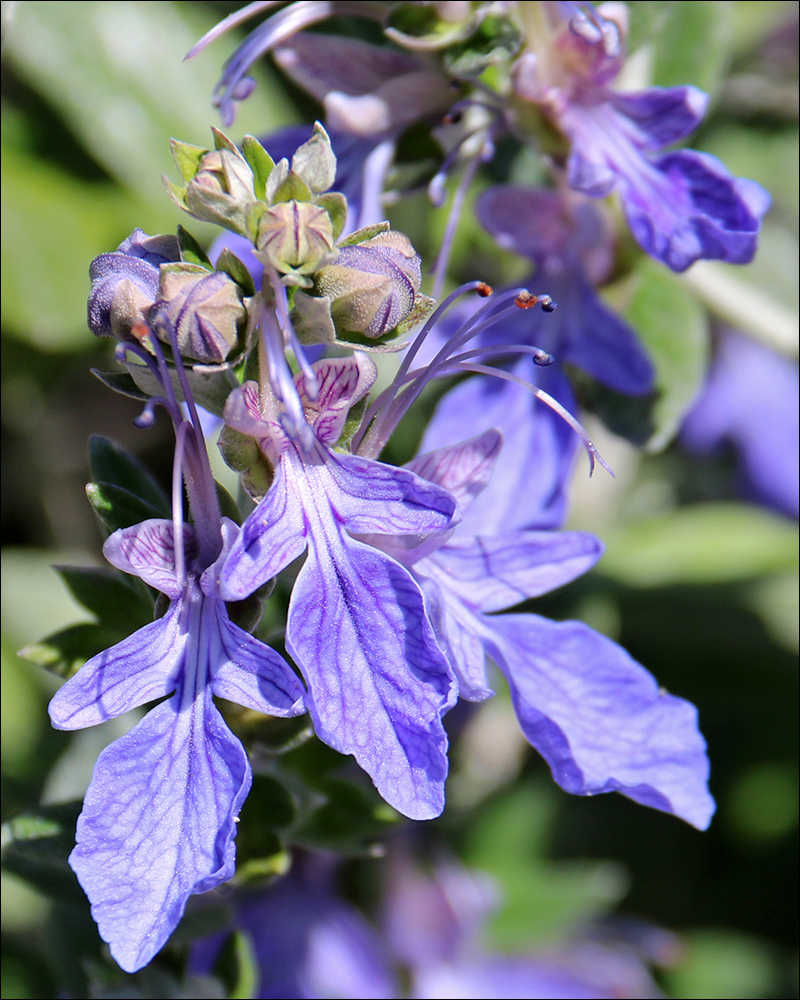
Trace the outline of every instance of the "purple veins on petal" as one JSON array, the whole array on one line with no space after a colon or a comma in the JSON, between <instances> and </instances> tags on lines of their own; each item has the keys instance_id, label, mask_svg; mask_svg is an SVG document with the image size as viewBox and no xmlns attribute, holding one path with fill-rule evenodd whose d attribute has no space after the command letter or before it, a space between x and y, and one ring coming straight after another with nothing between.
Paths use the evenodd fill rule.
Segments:
<instances>
[{"instance_id":1,"label":"purple veins on petal","mask_svg":"<svg viewBox=\"0 0 800 1000\"><path fill-rule=\"evenodd\" d=\"M546 759L557 782L567 791L579 795L618 791L640 803L676 815L700 829L707 828L715 807L707 789L709 767L705 743L697 727L697 712L693 705L658 688L654 678L621 647L579 622L552 622L535 615L511 615L483 619L491 633L486 646L507 678L518 719L527 738Z\"/></svg>"},{"instance_id":2,"label":"purple veins on petal","mask_svg":"<svg viewBox=\"0 0 800 1000\"><path fill-rule=\"evenodd\" d=\"M309 687L307 701L318 736L342 753L352 753L372 778L384 799L411 819L428 819L440 814L444 804L443 786L447 771L446 738L440 717L451 703L452 680L446 662L435 641L420 591L410 574L394 560L357 541L329 535L323 541L314 540L294 588L287 627L287 647L301 667Z\"/></svg>"},{"instance_id":3,"label":"purple veins on petal","mask_svg":"<svg viewBox=\"0 0 800 1000\"><path fill-rule=\"evenodd\" d=\"M56 692L49 705L50 719L56 728L67 730L80 729L99 724L173 692L176 688L184 660L187 638L185 631L181 626L179 608L174 605L164 617L145 626L123 641L93 657Z\"/></svg>"},{"instance_id":4,"label":"purple veins on petal","mask_svg":"<svg viewBox=\"0 0 800 1000\"><path fill-rule=\"evenodd\" d=\"M183 691L151 711L134 729L105 749L99 757L77 826L77 844L69 860L91 902L92 914L117 963L129 973L148 963L165 943L182 916L189 896L213 888L233 876L236 818L252 782L250 769L243 746L228 730L206 692L184 698Z\"/></svg>"}]
</instances>

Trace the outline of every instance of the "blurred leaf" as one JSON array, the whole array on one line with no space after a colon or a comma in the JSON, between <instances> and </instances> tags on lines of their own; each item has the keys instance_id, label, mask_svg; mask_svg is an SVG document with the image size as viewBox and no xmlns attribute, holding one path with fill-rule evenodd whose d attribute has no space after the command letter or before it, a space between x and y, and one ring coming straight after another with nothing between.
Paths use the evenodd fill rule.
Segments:
<instances>
[{"instance_id":1,"label":"blurred leaf","mask_svg":"<svg viewBox=\"0 0 800 1000\"><path fill-rule=\"evenodd\" d=\"M119 629L93 623L80 623L54 633L39 642L31 644L20 650L20 657L65 678L71 677L83 664L86 660L121 641L131 633L134 629Z\"/></svg>"},{"instance_id":2,"label":"blurred leaf","mask_svg":"<svg viewBox=\"0 0 800 1000\"><path fill-rule=\"evenodd\" d=\"M9 821L2 826L2 864L5 869L23 878L50 897L85 903L85 897L75 876L68 865L67 858L75 842L75 826L81 807L80 801L53 805L39 806Z\"/></svg>"},{"instance_id":3,"label":"blurred leaf","mask_svg":"<svg viewBox=\"0 0 800 1000\"><path fill-rule=\"evenodd\" d=\"M16 647L3 635L1 655L2 697L0 704L0 746L2 750L3 774L21 777L28 773L33 756L37 751L37 746L45 720L43 710L43 695L37 678L27 665L22 663L16 654Z\"/></svg>"},{"instance_id":4,"label":"blurred leaf","mask_svg":"<svg viewBox=\"0 0 800 1000\"><path fill-rule=\"evenodd\" d=\"M776 964L768 945L753 936L719 928L697 931L684 935L686 957L674 968L666 971L668 995L678 1000L725 1000L762 998L780 995L772 992L777 985Z\"/></svg>"},{"instance_id":5,"label":"blurred leaf","mask_svg":"<svg viewBox=\"0 0 800 1000\"><path fill-rule=\"evenodd\" d=\"M106 185L86 185L15 149L3 147L2 198L3 241L0 251L4 329L46 351L60 351L92 346L93 338L86 325L86 300L90 287L88 268L92 258L102 251L112 249L134 228L137 218L136 207L124 193Z\"/></svg>"},{"instance_id":6,"label":"blurred leaf","mask_svg":"<svg viewBox=\"0 0 800 1000\"><path fill-rule=\"evenodd\" d=\"M666 9L655 13L649 36L653 47L653 85L667 87L691 84L713 95L718 88L729 61L732 42L732 12L734 5L730 0L692 0L692 2L674 2L664 5ZM637 3L631 7L644 6Z\"/></svg>"},{"instance_id":7,"label":"blurred leaf","mask_svg":"<svg viewBox=\"0 0 800 1000\"><path fill-rule=\"evenodd\" d=\"M184 64L184 55L214 22L190 3L152 3L142 0L65 3L29 2L16 5L6 33L6 54L20 74L62 112L86 147L107 170L140 199L143 207L155 205L140 225L147 229L157 220L174 218L175 213L164 194L161 175L173 171L168 140L170 136L207 146L210 126L218 115L209 105L221 64L233 48L232 38ZM289 104L279 91L264 86L263 82L242 106L237 126L255 134L272 131L290 121Z\"/></svg>"},{"instance_id":8,"label":"blurred leaf","mask_svg":"<svg viewBox=\"0 0 800 1000\"><path fill-rule=\"evenodd\" d=\"M727 805L734 829L747 840L762 843L783 838L798 825L798 786L796 766L782 763L765 763L752 766L738 777L730 793Z\"/></svg>"},{"instance_id":9,"label":"blurred leaf","mask_svg":"<svg viewBox=\"0 0 800 1000\"><path fill-rule=\"evenodd\" d=\"M376 792L344 779L328 778L317 786L328 800L311 812L307 819L291 829L291 841L305 847L357 855L374 853L375 844L390 833L402 819L395 810L380 799Z\"/></svg>"},{"instance_id":10,"label":"blurred leaf","mask_svg":"<svg viewBox=\"0 0 800 1000\"><path fill-rule=\"evenodd\" d=\"M56 553L41 550L6 548L2 554L2 578L14 584L2 587L2 610L3 630L16 647L37 638L48 630L55 630L72 624L75 619L75 603L51 568L58 557L61 561L71 554L63 552ZM81 556L75 553L76 560Z\"/></svg>"},{"instance_id":11,"label":"blurred leaf","mask_svg":"<svg viewBox=\"0 0 800 1000\"><path fill-rule=\"evenodd\" d=\"M257 959L254 948L249 938L243 934L238 932L233 935L233 957L237 974L232 987L227 994L230 1000L246 1000L255 995L260 977Z\"/></svg>"},{"instance_id":12,"label":"blurred leaf","mask_svg":"<svg viewBox=\"0 0 800 1000\"><path fill-rule=\"evenodd\" d=\"M650 258L642 258L633 277L608 290L609 303L619 311L637 332L655 367L655 387L652 395L644 398L624 397L598 386L594 388L589 404L613 431L652 452L660 451L669 443L679 427L683 417L700 390L708 366L709 344L708 322L704 308L674 274Z\"/></svg>"},{"instance_id":13,"label":"blurred leaf","mask_svg":"<svg viewBox=\"0 0 800 1000\"><path fill-rule=\"evenodd\" d=\"M647 587L683 583L700 584L749 579L797 567L798 527L789 521L755 506L733 503L710 503L676 509L664 515L627 524L605 534L606 552L598 566L601 573L631 586Z\"/></svg>"},{"instance_id":14,"label":"blurred leaf","mask_svg":"<svg viewBox=\"0 0 800 1000\"><path fill-rule=\"evenodd\" d=\"M53 567L62 578L77 601L94 615L105 625L122 630L125 635L152 621L152 601L146 588L136 586L142 582L109 569L65 566L57 566Z\"/></svg>"},{"instance_id":15,"label":"blurred leaf","mask_svg":"<svg viewBox=\"0 0 800 1000\"><path fill-rule=\"evenodd\" d=\"M100 484L108 484L128 491L161 513L154 515L169 518L172 514L171 503L162 488L145 467L131 454L114 442L99 435L92 435L90 439L90 466L93 478Z\"/></svg>"},{"instance_id":16,"label":"blurred leaf","mask_svg":"<svg viewBox=\"0 0 800 1000\"><path fill-rule=\"evenodd\" d=\"M469 866L488 872L498 880L503 890L503 906L492 923L492 936L499 948L511 950L530 943L531 938L555 937L573 926L612 909L627 892L629 880L624 869L616 863L599 861L549 862L545 856L555 811L554 800L549 792L529 784L495 800L478 813L469 829L465 860Z\"/></svg>"}]
</instances>

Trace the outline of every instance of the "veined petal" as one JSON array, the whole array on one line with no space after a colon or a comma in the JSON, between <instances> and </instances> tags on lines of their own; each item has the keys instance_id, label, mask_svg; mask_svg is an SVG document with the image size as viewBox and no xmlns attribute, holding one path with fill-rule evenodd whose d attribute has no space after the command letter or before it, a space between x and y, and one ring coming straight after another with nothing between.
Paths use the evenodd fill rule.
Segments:
<instances>
[{"instance_id":1,"label":"veined petal","mask_svg":"<svg viewBox=\"0 0 800 1000\"><path fill-rule=\"evenodd\" d=\"M188 896L211 889L230 878L234 872L236 818L252 781L245 750L225 725L206 692L183 706L180 694L155 708L129 733L106 748L98 759L77 828L77 845L70 856L70 863L92 904L92 914L117 963L129 973L147 964L164 944L183 915Z\"/></svg>"},{"instance_id":2,"label":"veined petal","mask_svg":"<svg viewBox=\"0 0 800 1000\"><path fill-rule=\"evenodd\" d=\"M50 718L54 727L67 730L79 729L99 724L174 691L184 663L187 637L180 625L180 606L174 603L165 616L143 627L123 641L93 657L56 692L49 705Z\"/></svg>"},{"instance_id":3,"label":"veined petal","mask_svg":"<svg viewBox=\"0 0 800 1000\"><path fill-rule=\"evenodd\" d=\"M217 696L272 716L289 717L301 714L305 711L303 686L285 660L276 652L233 623L222 609L218 608L216 615L216 633L212 638L212 642L220 641L221 647L213 661L216 665L212 673L212 690Z\"/></svg>"},{"instance_id":4,"label":"veined petal","mask_svg":"<svg viewBox=\"0 0 800 1000\"><path fill-rule=\"evenodd\" d=\"M332 523L321 540L315 530L308 558L294 585L287 627L287 647L299 665L309 686L307 701L318 736L339 752L352 755L370 775L385 800L410 818L425 819L438 815L443 809L447 738L440 720L455 694L447 663L435 640L418 586L404 568L384 554L344 535Z\"/></svg>"},{"instance_id":5,"label":"veined petal","mask_svg":"<svg viewBox=\"0 0 800 1000\"><path fill-rule=\"evenodd\" d=\"M324 462L312 470L320 479L320 494L324 485L324 494L347 529L356 534L423 534L447 529L458 521L456 499L446 490L409 471L355 455L328 453Z\"/></svg>"},{"instance_id":6,"label":"veined petal","mask_svg":"<svg viewBox=\"0 0 800 1000\"><path fill-rule=\"evenodd\" d=\"M715 807L707 787L709 765L694 706L659 689L653 677L615 643L578 622L555 623L534 615L504 615L482 619L489 633L487 649L508 679L517 716L528 741L546 758L555 779L567 792L586 795L618 790L639 803L675 814L700 829L707 828Z\"/></svg>"},{"instance_id":7,"label":"veined petal","mask_svg":"<svg viewBox=\"0 0 800 1000\"><path fill-rule=\"evenodd\" d=\"M104 557L118 569L141 578L148 584L173 599L178 598L182 592L183 584L176 576L175 565L174 530L173 522L165 519L150 519L133 526L115 531L106 541L103 547ZM184 525L184 547L188 563L196 553L196 544L194 530L190 525Z\"/></svg>"},{"instance_id":8,"label":"veined petal","mask_svg":"<svg viewBox=\"0 0 800 1000\"><path fill-rule=\"evenodd\" d=\"M314 364L314 372L317 378L317 392L313 399L309 396L305 378L301 375L297 377L296 384L306 417L320 441L332 448L338 441L351 407L367 393L377 377L377 369L373 361L364 353L357 353L353 357L325 359Z\"/></svg>"},{"instance_id":9,"label":"veined petal","mask_svg":"<svg viewBox=\"0 0 800 1000\"><path fill-rule=\"evenodd\" d=\"M521 532L489 537L453 538L415 568L430 576L471 608L484 612L498 611L558 588L586 572L598 561L603 549L602 543L590 533L566 532Z\"/></svg>"},{"instance_id":10,"label":"veined petal","mask_svg":"<svg viewBox=\"0 0 800 1000\"><path fill-rule=\"evenodd\" d=\"M684 138L698 126L705 114L709 99L707 94L691 85L669 88L652 88L637 93L605 92L607 99L636 129L638 144L644 149L657 150Z\"/></svg>"},{"instance_id":11,"label":"veined petal","mask_svg":"<svg viewBox=\"0 0 800 1000\"><path fill-rule=\"evenodd\" d=\"M493 428L479 435L461 443L446 446L416 457L406 464L406 468L428 481L441 486L455 496L462 511L486 487L491 478L495 463L502 447L502 434Z\"/></svg>"},{"instance_id":12,"label":"veined petal","mask_svg":"<svg viewBox=\"0 0 800 1000\"><path fill-rule=\"evenodd\" d=\"M457 679L459 697L471 701L482 701L494 695L495 691L488 686L485 665L486 658L482 642L483 633L481 619L447 588L439 584L433 577L423 575L416 566L412 571L425 595L429 618L434 628L438 644L447 657L450 667ZM424 569L429 565L428 560L424 560L418 565Z\"/></svg>"},{"instance_id":13,"label":"veined petal","mask_svg":"<svg viewBox=\"0 0 800 1000\"><path fill-rule=\"evenodd\" d=\"M268 492L246 520L232 545L219 577L219 591L223 600L234 601L247 597L301 554L306 546L306 527L301 507L289 492L284 460L276 467L274 480Z\"/></svg>"}]
</instances>

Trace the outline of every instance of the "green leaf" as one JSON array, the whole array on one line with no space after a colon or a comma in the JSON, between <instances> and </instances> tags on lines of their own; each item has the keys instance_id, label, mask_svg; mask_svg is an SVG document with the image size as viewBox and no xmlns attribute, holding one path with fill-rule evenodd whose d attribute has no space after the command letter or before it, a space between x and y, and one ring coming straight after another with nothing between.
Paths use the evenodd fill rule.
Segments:
<instances>
[{"instance_id":1,"label":"green leaf","mask_svg":"<svg viewBox=\"0 0 800 1000\"><path fill-rule=\"evenodd\" d=\"M242 261L226 247L219 256L216 265L217 271L224 271L237 283L246 297L255 295L255 287L252 276Z\"/></svg>"},{"instance_id":2,"label":"green leaf","mask_svg":"<svg viewBox=\"0 0 800 1000\"><path fill-rule=\"evenodd\" d=\"M51 898L86 904L85 896L74 874L68 866L67 858L75 842L75 826L81 807L81 802L39 806L2 824L2 864L5 869L21 877Z\"/></svg>"},{"instance_id":3,"label":"green leaf","mask_svg":"<svg viewBox=\"0 0 800 1000\"><path fill-rule=\"evenodd\" d=\"M360 244L376 236L389 231L391 227L389 222L380 222L362 228L353 232L343 239L338 245L341 247Z\"/></svg>"},{"instance_id":4,"label":"green leaf","mask_svg":"<svg viewBox=\"0 0 800 1000\"><path fill-rule=\"evenodd\" d=\"M200 266L209 271L214 271L214 266L201 246L191 233L182 226L178 226L177 233L181 256L182 261Z\"/></svg>"},{"instance_id":5,"label":"green leaf","mask_svg":"<svg viewBox=\"0 0 800 1000\"><path fill-rule=\"evenodd\" d=\"M316 201L319 206L324 208L330 217L334 242L338 239L342 232L346 223L348 208L347 202L345 196L338 192L329 192L317 196Z\"/></svg>"},{"instance_id":6,"label":"green leaf","mask_svg":"<svg viewBox=\"0 0 800 1000\"><path fill-rule=\"evenodd\" d=\"M312 192L300 175L291 171L286 178L276 189L271 200L273 204L292 201L307 202L311 202L315 199Z\"/></svg>"},{"instance_id":7,"label":"green leaf","mask_svg":"<svg viewBox=\"0 0 800 1000\"><path fill-rule=\"evenodd\" d=\"M259 200L264 200L266 193L266 183L275 165L274 160L260 142L251 135L245 135L242 141L241 152L254 174L254 188L256 196Z\"/></svg>"},{"instance_id":8,"label":"green leaf","mask_svg":"<svg viewBox=\"0 0 800 1000\"><path fill-rule=\"evenodd\" d=\"M444 53L443 63L445 67L451 75L461 78L473 78L478 76L491 65L509 59L519 51L523 41L521 33L511 21L505 18L490 15L483 20L475 34L468 40L455 45Z\"/></svg>"},{"instance_id":9,"label":"green leaf","mask_svg":"<svg viewBox=\"0 0 800 1000\"><path fill-rule=\"evenodd\" d=\"M183 180L189 182L194 179L200 168L202 159L210 150L174 139L170 139L169 144L175 164Z\"/></svg>"},{"instance_id":10,"label":"green leaf","mask_svg":"<svg viewBox=\"0 0 800 1000\"><path fill-rule=\"evenodd\" d=\"M91 373L112 390L122 395L142 401L147 401L150 397L138 388L130 373L124 372L105 372L92 368Z\"/></svg>"},{"instance_id":11,"label":"green leaf","mask_svg":"<svg viewBox=\"0 0 800 1000\"><path fill-rule=\"evenodd\" d=\"M56 632L39 642L28 645L19 652L20 657L63 678L70 678L91 657L116 644L129 635L134 629L121 629L93 623L81 623Z\"/></svg>"},{"instance_id":12,"label":"green leaf","mask_svg":"<svg viewBox=\"0 0 800 1000\"><path fill-rule=\"evenodd\" d=\"M642 258L634 275L622 285L608 291L608 299L637 332L655 367L654 393L644 398L624 397L598 386L593 389L589 402L612 430L652 452L660 451L670 442L702 385L708 365L709 343L708 319L705 310L679 278L649 258Z\"/></svg>"},{"instance_id":13,"label":"green leaf","mask_svg":"<svg viewBox=\"0 0 800 1000\"><path fill-rule=\"evenodd\" d=\"M86 491L88 499L98 516L110 532L135 525L152 518L163 518L170 515L165 515L161 506L157 508L128 490L105 482L94 482L87 484Z\"/></svg>"},{"instance_id":14,"label":"green leaf","mask_svg":"<svg viewBox=\"0 0 800 1000\"><path fill-rule=\"evenodd\" d=\"M796 524L755 506L733 503L711 503L679 508L661 516L631 523L605 534L606 551L598 567L601 573L631 586L644 587L686 583L705 584L755 578L796 568L798 556L798 529Z\"/></svg>"},{"instance_id":15,"label":"green leaf","mask_svg":"<svg viewBox=\"0 0 800 1000\"><path fill-rule=\"evenodd\" d=\"M100 484L118 487L131 493L157 512L147 516L170 518L172 514L170 501L162 488L145 467L131 454L115 443L99 435L92 435L90 439L90 465L93 478Z\"/></svg>"},{"instance_id":16,"label":"green leaf","mask_svg":"<svg viewBox=\"0 0 800 1000\"><path fill-rule=\"evenodd\" d=\"M54 569L62 578L77 601L100 620L105 625L121 629L124 634L128 634L152 620L153 603L146 588L136 586L133 579L121 573L103 568L64 566L55 565Z\"/></svg>"}]
</instances>

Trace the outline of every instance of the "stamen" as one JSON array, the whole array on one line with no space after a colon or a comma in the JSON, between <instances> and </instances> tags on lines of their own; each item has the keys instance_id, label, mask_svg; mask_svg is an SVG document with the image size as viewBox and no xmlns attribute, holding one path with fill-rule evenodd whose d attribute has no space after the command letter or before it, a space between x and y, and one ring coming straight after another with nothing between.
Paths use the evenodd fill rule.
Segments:
<instances>
[{"instance_id":1,"label":"stamen","mask_svg":"<svg viewBox=\"0 0 800 1000\"><path fill-rule=\"evenodd\" d=\"M493 376L518 384L547 405L563 419L580 438L589 456L590 466L589 476L593 474L597 462L614 478L614 473L582 426L563 405L543 390L529 382L503 370L479 364L462 362L452 367L455 369ZM450 372L440 374L450 374Z\"/></svg>"}]
</instances>

